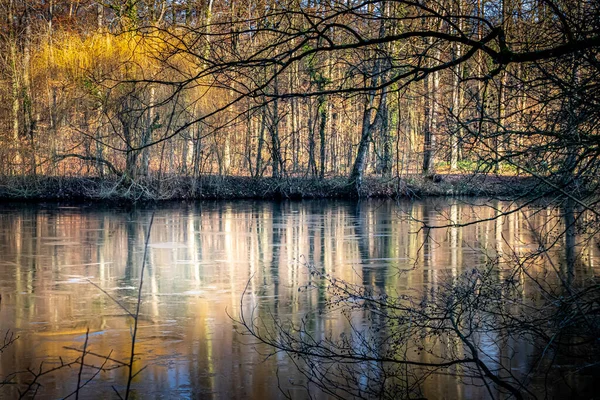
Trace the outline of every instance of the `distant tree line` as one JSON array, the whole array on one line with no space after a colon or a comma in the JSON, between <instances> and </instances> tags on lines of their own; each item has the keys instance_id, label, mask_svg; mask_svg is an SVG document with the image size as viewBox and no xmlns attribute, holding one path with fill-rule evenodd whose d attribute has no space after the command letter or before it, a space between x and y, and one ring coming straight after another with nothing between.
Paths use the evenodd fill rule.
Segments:
<instances>
[{"instance_id":1,"label":"distant tree line","mask_svg":"<svg viewBox=\"0 0 600 400\"><path fill-rule=\"evenodd\" d=\"M596 1L552 0L323 1L105 0L2 0L0 83L0 173L4 175L115 176L133 180L163 179L168 176L226 175L323 178L327 176L347 176L350 183L359 186L364 174L394 177L417 173L488 171L531 174L560 183L586 183L597 175L599 106L597 92L599 83L600 7Z\"/></svg>"}]
</instances>

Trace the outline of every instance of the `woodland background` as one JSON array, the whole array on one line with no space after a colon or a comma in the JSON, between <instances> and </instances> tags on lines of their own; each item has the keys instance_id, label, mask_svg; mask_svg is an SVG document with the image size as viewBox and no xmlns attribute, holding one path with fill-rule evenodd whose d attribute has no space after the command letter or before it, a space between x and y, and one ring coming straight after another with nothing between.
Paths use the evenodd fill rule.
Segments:
<instances>
[{"instance_id":1,"label":"woodland background","mask_svg":"<svg viewBox=\"0 0 600 400\"><path fill-rule=\"evenodd\" d=\"M310 1L180 0L0 0L0 46L0 176L5 177L79 177L115 179L122 184L155 187L170 179L208 175L289 178L347 177L350 187L360 188L363 176L404 177L414 174L493 172L505 175L532 175L558 186L588 187L597 174L598 154L600 7L597 1L551 0Z\"/></svg>"}]
</instances>

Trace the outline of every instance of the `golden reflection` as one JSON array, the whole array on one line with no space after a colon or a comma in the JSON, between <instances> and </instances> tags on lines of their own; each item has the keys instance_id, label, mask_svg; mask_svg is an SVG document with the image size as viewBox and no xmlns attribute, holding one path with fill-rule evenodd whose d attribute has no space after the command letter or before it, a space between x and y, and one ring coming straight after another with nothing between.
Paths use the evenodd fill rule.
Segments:
<instances>
[{"instance_id":1,"label":"golden reflection","mask_svg":"<svg viewBox=\"0 0 600 400\"><path fill-rule=\"evenodd\" d=\"M483 267L490 257L500 256L525 262L527 254L538 247L529 225L534 226L542 236L554 229L559 212L532 209L501 216L513 206L499 202L487 206L458 201L395 202L374 200L357 203L340 201L196 203L157 210L151 234L141 311L137 367L148 367L136 380L136 391L186 397L272 398L280 396L275 370L281 369L290 380L301 381L292 364L281 356L266 358L267 348L247 344L248 339L237 334L234 319L239 316L241 296L246 289L243 307L259 318L299 322L302 317L317 337L338 336L348 328L348 320L319 315L329 294L308 272L306 262L323 272L352 283L369 285L380 291L403 293L436 286L444 279L457 276L468 269ZM89 279L132 310L135 302L148 219L151 211L26 206L0 210L1 286L3 301L0 310L2 329L14 329L21 339L0 358L1 375L39 364L42 360L77 357L64 346L82 348L86 328L90 327L90 348L101 355L113 350L113 358L126 359L129 350L131 318L107 296L88 283ZM66 394L76 381L76 374L66 370L44 387L42 397L54 398ZM101 374L93 388L96 395L112 395L111 385L122 385L126 375L123 369ZM432 394L450 393L458 397L474 395L447 376L429 388ZM592 274L599 254L595 245L582 247L579 262L585 262ZM357 326L366 323L366 315L354 314L350 318ZM489 357L497 357L516 343L504 349L489 348ZM443 229L423 229L422 220L431 225L449 225ZM534 268L547 262L538 258L526 261ZM458 227L476 218L489 221L465 227ZM564 258L559 247L551 253L559 263Z\"/></svg>"}]
</instances>

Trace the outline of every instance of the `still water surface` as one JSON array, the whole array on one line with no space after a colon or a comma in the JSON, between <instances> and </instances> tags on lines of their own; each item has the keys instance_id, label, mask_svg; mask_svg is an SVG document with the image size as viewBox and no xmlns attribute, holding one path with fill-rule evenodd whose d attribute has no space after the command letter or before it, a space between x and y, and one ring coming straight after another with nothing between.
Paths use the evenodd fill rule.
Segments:
<instances>
[{"instance_id":1,"label":"still water surface","mask_svg":"<svg viewBox=\"0 0 600 400\"><path fill-rule=\"evenodd\" d=\"M257 308L275 313L280 319L295 319L323 305L324 293L297 290L311 280L305 264L310 263L341 279L395 293L435 285L441 278L484 265L489 257L509 251L525 253L538 247L530 232L531 224L545 230L555 211L534 209L462 228L453 227L431 230L427 236L420 221L444 225L489 218L512 206L508 204L439 199L419 202L365 201L359 203L339 201L270 202L243 201L172 204L153 209L127 209L49 204L26 205L0 204L0 331L11 330L20 336L13 346L0 355L0 377L44 363L48 367L76 358L78 353L65 347L82 348L88 326L90 351L125 361L129 356L131 319L106 293L134 311L149 218L154 211L143 291L136 368L147 367L135 378L133 386L139 398L281 398L280 384L298 398L306 398L306 392L294 385L304 382L283 354L266 358L267 348L249 344L249 339L236 333L240 328L234 320L239 316L242 293L247 290L243 306L246 311ZM100 373L80 394L84 398L116 397L111 386L122 393L126 384L126 369ZM66 369L45 377L37 398L61 398L71 393L77 385L77 371ZM437 377L425 391L432 398L479 397L479 389L461 386L451 377ZM318 334L334 334L343 329L343 321L330 315L314 322ZM578 257L594 275L600 260L597 248L578 248ZM0 389L2 399L16 396L15 384ZM560 264L565 257L561 246L554 247L550 255ZM107 293L91 285L92 281ZM88 355L90 362L100 362Z\"/></svg>"}]
</instances>

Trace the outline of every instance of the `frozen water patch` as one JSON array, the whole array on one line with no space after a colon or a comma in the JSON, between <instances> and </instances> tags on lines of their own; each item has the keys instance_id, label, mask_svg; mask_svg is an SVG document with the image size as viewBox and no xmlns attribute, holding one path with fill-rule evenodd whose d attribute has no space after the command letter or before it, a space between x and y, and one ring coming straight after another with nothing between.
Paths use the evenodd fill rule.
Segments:
<instances>
[{"instance_id":1,"label":"frozen water patch","mask_svg":"<svg viewBox=\"0 0 600 400\"><path fill-rule=\"evenodd\" d=\"M176 249L185 248L189 247L185 244L176 242L163 242L159 243L153 243L149 244L150 249L151 248L162 249Z\"/></svg>"},{"instance_id":2,"label":"frozen water patch","mask_svg":"<svg viewBox=\"0 0 600 400\"><path fill-rule=\"evenodd\" d=\"M206 292L202 290L190 290L182 293L184 295L202 295Z\"/></svg>"},{"instance_id":3,"label":"frozen water patch","mask_svg":"<svg viewBox=\"0 0 600 400\"><path fill-rule=\"evenodd\" d=\"M88 280L90 280L94 278L94 276L90 276L72 275L67 275L65 276L69 278L68 279L63 281L58 281L55 283L60 284L83 284L81 283L89 284Z\"/></svg>"}]
</instances>

